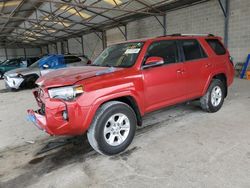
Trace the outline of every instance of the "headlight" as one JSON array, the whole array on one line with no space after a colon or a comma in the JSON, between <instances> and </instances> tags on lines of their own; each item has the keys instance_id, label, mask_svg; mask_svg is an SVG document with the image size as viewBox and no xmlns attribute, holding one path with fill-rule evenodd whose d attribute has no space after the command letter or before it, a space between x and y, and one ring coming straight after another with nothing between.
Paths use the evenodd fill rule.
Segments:
<instances>
[{"instance_id":1,"label":"headlight","mask_svg":"<svg viewBox=\"0 0 250 188\"><path fill-rule=\"evenodd\" d=\"M13 73L6 75L11 78L18 78L16 77L22 78L24 76L22 74L18 73Z\"/></svg>"},{"instance_id":2,"label":"headlight","mask_svg":"<svg viewBox=\"0 0 250 188\"><path fill-rule=\"evenodd\" d=\"M83 90L83 86L66 86L68 87L53 88L48 90L50 98L56 98L66 100L71 100L75 99L78 95L80 95L84 92Z\"/></svg>"}]
</instances>

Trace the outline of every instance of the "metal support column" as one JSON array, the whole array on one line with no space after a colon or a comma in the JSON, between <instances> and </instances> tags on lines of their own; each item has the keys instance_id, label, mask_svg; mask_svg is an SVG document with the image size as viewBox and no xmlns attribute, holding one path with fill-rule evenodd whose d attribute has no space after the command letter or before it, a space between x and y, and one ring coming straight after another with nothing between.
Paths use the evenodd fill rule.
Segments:
<instances>
[{"instance_id":1,"label":"metal support column","mask_svg":"<svg viewBox=\"0 0 250 188\"><path fill-rule=\"evenodd\" d=\"M83 36L81 36L81 41L82 51L83 55L85 55L84 48L84 43Z\"/></svg>"},{"instance_id":2,"label":"metal support column","mask_svg":"<svg viewBox=\"0 0 250 188\"><path fill-rule=\"evenodd\" d=\"M163 30L163 34L164 36L167 34L167 30L166 26L167 28L166 23L166 14L165 14L161 17L163 18L162 22L157 16L154 16L160 25L162 26Z\"/></svg>"},{"instance_id":3,"label":"metal support column","mask_svg":"<svg viewBox=\"0 0 250 188\"><path fill-rule=\"evenodd\" d=\"M69 40L66 40L67 48L67 52L69 55Z\"/></svg>"},{"instance_id":4,"label":"metal support column","mask_svg":"<svg viewBox=\"0 0 250 188\"><path fill-rule=\"evenodd\" d=\"M48 55L49 53L49 45L46 46L47 52Z\"/></svg>"},{"instance_id":5,"label":"metal support column","mask_svg":"<svg viewBox=\"0 0 250 188\"><path fill-rule=\"evenodd\" d=\"M55 45L55 49L57 54L58 54L58 50L57 43L53 44Z\"/></svg>"},{"instance_id":6,"label":"metal support column","mask_svg":"<svg viewBox=\"0 0 250 188\"><path fill-rule=\"evenodd\" d=\"M40 56L43 55L42 47L39 47L40 51Z\"/></svg>"},{"instance_id":7,"label":"metal support column","mask_svg":"<svg viewBox=\"0 0 250 188\"><path fill-rule=\"evenodd\" d=\"M163 31L164 29L163 33L165 37L167 34L167 25L166 21L167 21L166 17L166 13L163 17Z\"/></svg>"},{"instance_id":8,"label":"metal support column","mask_svg":"<svg viewBox=\"0 0 250 188\"><path fill-rule=\"evenodd\" d=\"M5 52L6 61L8 59L8 55L7 50L8 49L4 48Z\"/></svg>"},{"instance_id":9,"label":"metal support column","mask_svg":"<svg viewBox=\"0 0 250 188\"><path fill-rule=\"evenodd\" d=\"M221 8L225 18L224 23L224 43L227 48L228 46L228 42L229 38L228 33L229 24L230 10L230 0L218 0L219 4Z\"/></svg>"},{"instance_id":10,"label":"metal support column","mask_svg":"<svg viewBox=\"0 0 250 188\"><path fill-rule=\"evenodd\" d=\"M118 28L124 37L126 41L128 40L127 33L127 25L124 25L124 32L123 30L119 25Z\"/></svg>"},{"instance_id":11,"label":"metal support column","mask_svg":"<svg viewBox=\"0 0 250 188\"><path fill-rule=\"evenodd\" d=\"M67 52L69 55L69 44L68 40L66 40Z\"/></svg>"},{"instance_id":12,"label":"metal support column","mask_svg":"<svg viewBox=\"0 0 250 188\"><path fill-rule=\"evenodd\" d=\"M24 49L23 47L24 53L25 60L27 58L26 51L25 47Z\"/></svg>"},{"instance_id":13,"label":"metal support column","mask_svg":"<svg viewBox=\"0 0 250 188\"><path fill-rule=\"evenodd\" d=\"M102 31L102 37L103 51L107 46L107 40L106 31Z\"/></svg>"},{"instance_id":14,"label":"metal support column","mask_svg":"<svg viewBox=\"0 0 250 188\"><path fill-rule=\"evenodd\" d=\"M128 38L127 27L127 25L124 26L125 30L125 39L127 42Z\"/></svg>"},{"instance_id":15,"label":"metal support column","mask_svg":"<svg viewBox=\"0 0 250 188\"><path fill-rule=\"evenodd\" d=\"M64 46L64 42L62 40L61 45L61 54L65 54Z\"/></svg>"}]
</instances>

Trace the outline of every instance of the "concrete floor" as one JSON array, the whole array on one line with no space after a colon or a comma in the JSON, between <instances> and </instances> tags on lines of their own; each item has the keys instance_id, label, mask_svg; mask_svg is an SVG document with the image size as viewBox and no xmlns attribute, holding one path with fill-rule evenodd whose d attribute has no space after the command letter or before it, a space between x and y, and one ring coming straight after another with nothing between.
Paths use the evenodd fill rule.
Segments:
<instances>
[{"instance_id":1,"label":"concrete floor","mask_svg":"<svg viewBox=\"0 0 250 188\"><path fill-rule=\"evenodd\" d=\"M114 157L101 156L91 149L85 137L77 137L67 144L51 151L38 155L37 154L44 146L52 141L58 142L65 141L66 137L52 138L41 132L25 120L26 109L36 106L30 90L13 93L7 93L3 88L3 81L0 81L0 181L0 188L27 187L47 188L88 187L196 187L228 187L250 187L250 81L236 79L222 108L218 113L212 114L202 112L196 104L179 105L147 115L144 119L144 126L138 129L135 139L129 148L123 153ZM32 144L25 141L36 141Z\"/></svg>"}]
</instances>

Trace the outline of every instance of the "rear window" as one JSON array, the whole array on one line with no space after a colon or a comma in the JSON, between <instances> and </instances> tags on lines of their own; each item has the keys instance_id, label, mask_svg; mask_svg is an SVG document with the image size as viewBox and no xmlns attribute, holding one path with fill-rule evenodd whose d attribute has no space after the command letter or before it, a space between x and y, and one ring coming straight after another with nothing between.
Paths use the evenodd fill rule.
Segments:
<instances>
[{"instance_id":1,"label":"rear window","mask_svg":"<svg viewBox=\"0 0 250 188\"><path fill-rule=\"evenodd\" d=\"M67 64L79 62L81 61L81 59L75 56L65 56L64 59L65 59L65 63Z\"/></svg>"},{"instance_id":2,"label":"rear window","mask_svg":"<svg viewBox=\"0 0 250 188\"><path fill-rule=\"evenodd\" d=\"M207 56L197 40L183 40L181 41L184 54L186 62L187 61L189 61L203 58L207 57Z\"/></svg>"},{"instance_id":3,"label":"rear window","mask_svg":"<svg viewBox=\"0 0 250 188\"><path fill-rule=\"evenodd\" d=\"M226 50L219 40L217 39L208 39L206 40L207 42L213 50L217 55L224 55L226 54Z\"/></svg>"}]
</instances>

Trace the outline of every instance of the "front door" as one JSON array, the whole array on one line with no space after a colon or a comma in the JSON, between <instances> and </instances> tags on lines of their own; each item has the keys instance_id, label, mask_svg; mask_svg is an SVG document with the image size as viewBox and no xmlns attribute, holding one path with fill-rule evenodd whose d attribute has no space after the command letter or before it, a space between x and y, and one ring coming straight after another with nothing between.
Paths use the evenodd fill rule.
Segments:
<instances>
[{"instance_id":1,"label":"front door","mask_svg":"<svg viewBox=\"0 0 250 188\"><path fill-rule=\"evenodd\" d=\"M144 77L145 105L145 111L148 112L176 103L182 100L185 96L186 91L185 82L183 78L184 66L180 61L177 45L177 42L173 40L167 40L163 41L159 41L152 43L148 49L145 59L152 57L162 57L164 60L164 64L160 66L152 67L141 70Z\"/></svg>"}]
</instances>

